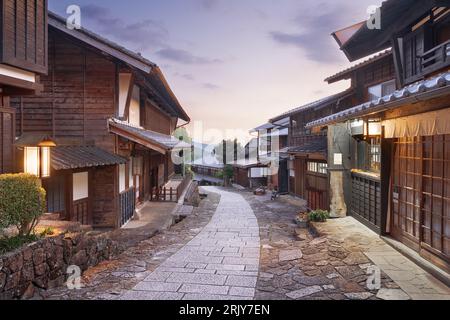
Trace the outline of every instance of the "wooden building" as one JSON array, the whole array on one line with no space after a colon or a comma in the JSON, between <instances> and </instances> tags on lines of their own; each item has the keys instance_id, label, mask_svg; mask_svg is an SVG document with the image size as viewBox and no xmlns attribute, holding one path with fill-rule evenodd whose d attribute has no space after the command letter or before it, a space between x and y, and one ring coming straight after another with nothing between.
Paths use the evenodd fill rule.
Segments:
<instances>
[{"instance_id":1,"label":"wooden building","mask_svg":"<svg viewBox=\"0 0 450 320\"><path fill-rule=\"evenodd\" d=\"M38 0L27 3L15 0L0 0L0 7L0 123L0 173L9 173L14 172L15 166L14 147L15 133L15 110L11 108L10 99L11 95L32 95L38 93L42 88L39 82L39 76L47 74L47 0Z\"/></svg>"},{"instance_id":2,"label":"wooden building","mask_svg":"<svg viewBox=\"0 0 450 320\"><path fill-rule=\"evenodd\" d=\"M14 99L12 104L16 110L16 145L19 151L31 141L42 135L51 137L58 145L52 153L52 168L51 177L43 180L43 185L47 191L48 211L59 215L62 219L75 221L98 228L119 228L134 216L135 206L145 201L159 199L161 189L174 174L172 151L190 146L171 136L180 120L189 121L188 116L175 97L158 66L142 57L85 29L73 30L67 29L64 20L50 13L48 19L48 74L41 76L42 92L34 96L21 96Z\"/></svg>"},{"instance_id":3,"label":"wooden building","mask_svg":"<svg viewBox=\"0 0 450 320\"><path fill-rule=\"evenodd\" d=\"M364 23L356 30L339 31L334 35L350 62L392 46L395 69L395 82L397 90L373 99L369 97L366 102L330 116L310 122L306 127L316 130L329 128L329 159L337 159L334 168L351 177L349 181L344 179L344 188L351 191L338 196L345 196L349 205L348 212L375 230L418 252L425 258L450 272L450 73L450 8L440 6L437 1L388 0L381 7L382 30L371 30Z\"/></svg>"}]
</instances>

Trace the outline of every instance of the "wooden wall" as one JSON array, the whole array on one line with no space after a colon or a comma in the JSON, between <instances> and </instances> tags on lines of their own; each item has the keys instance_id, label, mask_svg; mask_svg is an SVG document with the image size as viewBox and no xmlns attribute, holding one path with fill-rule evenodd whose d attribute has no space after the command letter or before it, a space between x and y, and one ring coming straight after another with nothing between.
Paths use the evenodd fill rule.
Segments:
<instances>
[{"instance_id":1,"label":"wooden wall","mask_svg":"<svg viewBox=\"0 0 450 320\"><path fill-rule=\"evenodd\" d=\"M10 173L14 171L14 151L13 147L14 139L14 115L15 117L14 109L9 108L9 98L0 96L0 173Z\"/></svg>"},{"instance_id":2,"label":"wooden wall","mask_svg":"<svg viewBox=\"0 0 450 320\"><path fill-rule=\"evenodd\" d=\"M47 0L0 0L0 22L1 26L0 39L1 48L0 53L0 63L5 63L23 69L39 73L47 73Z\"/></svg>"},{"instance_id":3,"label":"wooden wall","mask_svg":"<svg viewBox=\"0 0 450 320\"><path fill-rule=\"evenodd\" d=\"M93 225L96 227L117 227L118 210L117 189L117 166L109 166L105 167L97 168L91 171L91 181L94 183L90 183L92 199L91 202L93 221Z\"/></svg>"},{"instance_id":4,"label":"wooden wall","mask_svg":"<svg viewBox=\"0 0 450 320\"><path fill-rule=\"evenodd\" d=\"M115 105L116 69L115 64L97 53L87 49L56 31L51 30L49 34L49 75L41 77L41 82L44 86L44 91L39 96L22 97L13 101L13 105L18 109L17 124L17 136L24 133L39 132L49 134L57 138L65 138L76 144L83 144L95 141L96 145L111 152L115 152L115 140L113 135L108 133L107 124L107 119L115 115Z\"/></svg>"},{"instance_id":5,"label":"wooden wall","mask_svg":"<svg viewBox=\"0 0 450 320\"><path fill-rule=\"evenodd\" d=\"M174 131L173 123L171 117L167 115L154 106L151 102L147 100L145 104L145 110L144 117L145 121L143 125L146 129L157 132L169 135Z\"/></svg>"}]
</instances>

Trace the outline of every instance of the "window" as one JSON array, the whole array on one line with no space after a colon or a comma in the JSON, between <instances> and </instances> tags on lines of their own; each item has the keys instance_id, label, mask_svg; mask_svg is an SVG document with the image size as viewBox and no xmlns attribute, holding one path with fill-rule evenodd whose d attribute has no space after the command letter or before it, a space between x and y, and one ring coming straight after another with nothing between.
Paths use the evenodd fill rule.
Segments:
<instances>
[{"instance_id":1,"label":"window","mask_svg":"<svg viewBox=\"0 0 450 320\"><path fill-rule=\"evenodd\" d=\"M381 169L381 137L373 137L365 140L361 140L357 142L356 149L356 157L357 169L370 172L379 173Z\"/></svg>"},{"instance_id":2,"label":"window","mask_svg":"<svg viewBox=\"0 0 450 320\"><path fill-rule=\"evenodd\" d=\"M396 89L396 84L395 80L391 80L374 86L369 87L368 90L370 100L373 100L378 99L387 95L394 93Z\"/></svg>"},{"instance_id":3,"label":"window","mask_svg":"<svg viewBox=\"0 0 450 320\"><path fill-rule=\"evenodd\" d=\"M369 161L369 169L370 171L379 172L381 171L381 139L379 138L372 138L370 139L369 148L369 157L368 155Z\"/></svg>"},{"instance_id":4,"label":"window","mask_svg":"<svg viewBox=\"0 0 450 320\"><path fill-rule=\"evenodd\" d=\"M81 173L77 173L73 174L73 201L76 201L88 198L89 197L88 192L88 172L83 172Z\"/></svg>"},{"instance_id":5,"label":"window","mask_svg":"<svg viewBox=\"0 0 450 320\"><path fill-rule=\"evenodd\" d=\"M328 168L326 163L316 162L308 162L307 165L307 171L315 173L323 174L327 174L327 168Z\"/></svg>"}]
</instances>

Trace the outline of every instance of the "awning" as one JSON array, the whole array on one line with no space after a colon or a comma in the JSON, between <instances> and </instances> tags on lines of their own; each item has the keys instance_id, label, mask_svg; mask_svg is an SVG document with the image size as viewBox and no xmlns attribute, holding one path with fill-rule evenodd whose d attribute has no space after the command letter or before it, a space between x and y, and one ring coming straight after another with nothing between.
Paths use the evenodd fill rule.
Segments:
<instances>
[{"instance_id":1,"label":"awning","mask_svg":"<svg viewBox=\"0 0 450 320\"><path fill-rule=\"evenodd\" d=\"M307 124L305 128L325 127L329 125L355 119L362 117L379 113L404 105L410 100L415 103L420 99L424 100L446 94L450 91L450 71L429 79L421 81L394 92L394 93L372 101L364 103L354 107L332 115L314 121Z\"/></svg>"},{"instance_id":2,"label":"awning","mask_svg":"<svg viewBox=\"0 0 450 320\"><path fill-rule=\"evenodd\" d=\"M409 137L428 136L450 134L450 108L439 110L440 111L429 112L417 115L383 121L383 125L385 128L385 138L396 138Z\"/></svg>"},{"instance_id":3,"label":"awning","mask_svg":"<svg viewBox=\"0 0 450 320\"><path fill-rule=\"evenodd\" d=\"M115 119L109 119L109 131L129 140L144 146L165 155L169 151L176 149L184 149L191 148L191 145L185 142L181 141L174 136L166 135L152 131L144 129L140 127L133 126L125 122Z\"/></svg>"},{"instance_id":4,"label":"awning","mask_svg":"<svg viewBox=\"0 0 450 320\"><path fill-rule=\"evenodd\" d=\"M120 164L124 164L128 161L121 157L94 146L64 146L53 148L51 154L51 165L54 170L63 170L85 168Z\"/></svg>"}]
</instances>

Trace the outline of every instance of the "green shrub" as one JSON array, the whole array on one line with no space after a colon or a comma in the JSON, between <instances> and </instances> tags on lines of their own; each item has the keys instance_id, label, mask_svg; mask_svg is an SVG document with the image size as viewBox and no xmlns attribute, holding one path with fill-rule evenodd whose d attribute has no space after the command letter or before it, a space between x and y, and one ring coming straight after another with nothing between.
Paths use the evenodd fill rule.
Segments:
<instances>
[{"instance_id":1,"label":"green shrub","mask_svg":"<svg viewBox=\"0 0 450 320\"><path fill-rule=\"evenodd\" d=\"M310 221L317 222L326 222L330 217L330 215L328 211L320 210L316 210L309 213L309 217Z\"/></svg>"},{"instance_id":2,"label":"green shrub","mask_svg":"<svg viewBox=\"0 0 450 320\"><path fill-rule=\"evenodd\" d=\"M36 225L40 216L45 212L45 191L41 186L40 180L35 176L27 174L9 174L5 175L0 175L0 228L16 227L20 236L30 236Z\"/></svg>"},{"instance_id":3,"label":"green shrub","mask_svg":"<svg viewBox=\"0 0 450 320\"><path fill-rule=\"evenodd\" d=\"M10 252L23 246L26 244L32 243L38 241L39 237L35 235L23 235L21 236L17 236L8 238L0 239L0 255L6 253Z\"/></svg>"}]
</instances>

